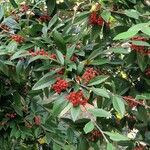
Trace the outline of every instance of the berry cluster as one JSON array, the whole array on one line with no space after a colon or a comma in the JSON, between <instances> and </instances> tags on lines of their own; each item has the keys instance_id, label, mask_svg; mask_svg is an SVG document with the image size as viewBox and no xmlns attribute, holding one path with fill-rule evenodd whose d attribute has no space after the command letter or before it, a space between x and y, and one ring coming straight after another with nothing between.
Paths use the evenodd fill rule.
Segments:
<instances>
[{"instance_id":1,"label":"berry cluster","mask_svg":"<svg viewBox=\"0 0 150 150\"><path fill-rule=\"evenodd\" d=\"M51 59L56 59L56 57L57 59L56 54L52 53L50 56Z\"/></svg>"},{"instance_id":2,"label":"berry cluster","mask_svg":"<svg viewBox=\"0 0 150 150\"><path fill-rule=\"evenodd\" d=\"M88 99L84 97L84 96L82 91L78 91L76 92L71 92L67 97L67 98L73 105L75 107L79 105L85 105L87 103Z\"/></svg>"},{"instance_id":3,"label":"berry cluster","mask_svg":"<svg viewBox=\"0 0 150 150\"><path fill-rule=\"evenodd\" d=\"M4 116L11 119L12 119L16 118L17 114L15 113L8 113Z\"/></svg>"},{"instance_id":4,"label":"berry cluster","mask_svg":"<svg viewBox=\"0 0 150 150\"><path fill-rule=\"evenodd\" d=\"M124 96L123 98L127 103L130 108L133 108L138 106L140 104L131 96Z\"/></svg>"},{"instance_id":5,"label":"berry cluster","mask_svg":"<svg viewBox=\"0 0 150 150\"><path fill-rule=\"evenodd\" d=\"M89 19L89 23L92 25L102 26L106 23L104 19L100 16L99 17L96 11L93 11L90 15Z\"/></svg>"},{"instance_id":6,"label":"berry cluster","mask_svg":"<svg viewBox=\"0 0 150 150\"><path fill-rule=\"evenodd\" d=\"M50 21L51 17L48 15L43 15L39 17L39 20L42 22L46 22Z\"/></svg>"},{"instance_id":7,"label":"berry cluster","mask_svg":"<svg viewBox=\"0 0 150 150\"><path fill-rule=\"evenodd\" d=\"M89 81L98 75L98 73L95 69L94 71L94 68L90 68L86 69L86 70L82 76L82 80L83 79L85 83L89 82Z\"/></svg>"},{"instance_id":8,"label":"berry cluster","mask_svg":"<svg viewBox=\"0 0 150 150\"><path fill-rule=\"evenodd\" d=\"M15 35L11 35L11 39L17 42L18 43L23 43L25 41L24 37L21 36L21 35L13 34Z\"/></svg>"},{"instance_id":9,"label":"berry cluster","mask_svg":"<svg viewBox=\"0 0 150 150\"><path fill-rule=\"evenodd\" d=\"M58 78L55 84L52 85L52 89L57 93L60 94L62 91L67 89L69 85L67 81L63 79Z\"/></svg>"},{"instance_id":10,"label":"berry cluster","mask_svg":"<svg viewBox=\"0 0 150 150\"><path fill-rule=\"evenodd\" d=\"M148 50L146 50L145 46L141 46L133 44L130 45L132 46L130 46L132 50L134 50L136 52L140 53L144 55L149 55L150 53L150 51ZM136 36L132 38L131 39L131 40L138 41L147 41L148 39L144 37Z\"/></svg>"},{"instance_id":11,"label":"berry cluster","mask_svg":"<svg viewBox=\"0 0 150 150\"><path fill-rule=\"evenodd\" d=\"M24 4L19 5L21 6L20 12L24 13L29 10L29 6L28 6Z\"/></svg>"},{"instance_id":12,"label":"berry cluster","mask_svg":"<svg viewBox=\"0 0 150 150\"><path fill-rule=\"evenodd\" d=\"M90 134L88 139L93 142L96 141L101 137L102 137L102 133L98 130L93 130Z\"/></svg>"},{"instance_id":13,"label":"berry cluster","mask_svg":"<svg viewBox=\"0 0 150 150\"><path fill-rule=\"evenodd\" d=\"M150 67L145 70L145 75L148 77L150 77Z\"/></svg>"},{"instance_id":14,"label":"berry cluster","mask_svg":"<svg viewBox=\"0 0 150 150\"><path fill-rule=\"evenodd\" d=\"M40 116L36 116L35 115L34 120L35 125L40 125L41 123L41 117Z\"/></svg>"},{"instance_id":15,"label":"berry cluster","mask_svg":"<svg viewBox=\"0 0 150 150\"><path fill-rule=\"evenodd\" d=\"M48 56L48 52L47 52L43 49L33 52L32 50L28 52L33 56L41 55L44 56Z\"/></svg>"}]
</instances>

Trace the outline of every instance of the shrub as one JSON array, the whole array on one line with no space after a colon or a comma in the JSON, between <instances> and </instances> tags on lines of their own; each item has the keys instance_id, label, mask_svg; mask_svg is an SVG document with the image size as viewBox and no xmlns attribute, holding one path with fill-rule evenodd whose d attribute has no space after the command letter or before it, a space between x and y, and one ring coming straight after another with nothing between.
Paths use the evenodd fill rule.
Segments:
<instances>
[{"instance_id":1,"label":"shrub","mask_svg":"<svg viewBox=\"0 0 150 150\"><path fill-rule=\"evenodd\" d=\"M149 52L150 48L149 39L150 34L149 9L149 2L140 0L138 1L124 0L92 2L80 1L77 3L73 1L65 1L57 4L55 0L49 1L42 1L23 3L19 4L14 1L10 0L12 6L6 2L0 4L0 19L1 23L0 28L0 92L0 149L12 149L18 150L32 149L75 150L102 149L113 150L117 149L140 150L148 149L150 141L150 105L149 101L150 97L150 69Z\"/></svg>"}]
</instances>

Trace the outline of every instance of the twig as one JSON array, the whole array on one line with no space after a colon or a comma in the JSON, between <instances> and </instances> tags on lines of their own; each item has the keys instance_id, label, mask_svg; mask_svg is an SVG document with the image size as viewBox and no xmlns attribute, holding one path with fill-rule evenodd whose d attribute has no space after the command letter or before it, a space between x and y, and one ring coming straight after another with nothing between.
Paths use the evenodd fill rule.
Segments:
<instances>
[{"instance_id":1,"label":"twig","mask_svg":"<svg viewBox=\"0 0 150 150\"><path fill-rule=\"evenodd\" d=\"M93 117L93 115L87 111L88 110L84 107L87 114L93 123L101 133L107 144L108 143L110 142L108 140L104 133L98 125Z\"/></svg>"}]
</instances>

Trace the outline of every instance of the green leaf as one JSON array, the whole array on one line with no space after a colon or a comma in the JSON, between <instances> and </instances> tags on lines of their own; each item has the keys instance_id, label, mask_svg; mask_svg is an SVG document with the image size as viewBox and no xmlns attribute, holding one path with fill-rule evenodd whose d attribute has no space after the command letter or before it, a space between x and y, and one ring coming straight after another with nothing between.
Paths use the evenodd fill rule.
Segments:
<instances>
[{"instance_id":1,"label":"green leaf","mask_svg":"<svg viewBox=\"0 0 150 150\"><path fill-rule=\"evenodd\" d=\"M85 64L84 62L80 62L77 68L77 71L79 75L82 71L83 71Z\"/></svg>"},{"instance_id":2,"label":"green leaf","mask_svg":"<svg viewBox=\"0 0 150 150\"><path fill-rule=\"evenodd\" d=\"M108 22L110 17L111 17L111 13L109 11L105 10L103 10L103 12L101 14L102 18L107 22Z\"/></svg>"},{"instance_id":3,"label":"green leaf","mask_svg":"<svg viewBox=\"0 0 150 150\"><path fill-rule=\"evenodd\" d=\"M107 59L97 59L99 60L94 60L89 63L92 65L102 65L110 63L109 62L109 60Z\"/></svg>"},{"instance_id":4,"label":"green leaf","mask_svg":"<svg viewBox=\"0 0 150 150\"><path fill-rule=\"evenodd\" d=\"M64 116L72 107L72 104L70 102L61 112L59 115L60 118Z\"/></svg>"},{"instance_id":5,"label":"green leaf","mask_svg":"<svg viewBox=\"0 0 150 150\"><path fill-rule=\"evenodd\" d=\"M94 58L95 58L101 54L103 53L102 49L97 49L93 51L92 52L89 56L88 58L89 62L90 60L94 60Z\"/></svg>"},{"instance_id":6,"label":"green leaf","mask_svg":"<svg viewBox=\"0 0 150 150\"><path fill-rule=\"evenodd\" d=\"M46 0L47 10L47 11L50 16L53 12L55 8L56 2L56 0Z\"/></svg>"},{"instance_id":7,"label":"green leaf","mask_svg":"<svg viewBox=\"0 0 150 150\"><path fill-rule=\"evenodd\" d=\"M64 57L62 53L60 51L56 50L57 58L59 62L63 65L64 65Z\"/></svg>"},{"instance_id":8,"label":"green leaf","mask_svg":"<svg viewBox=\"0 0 150 150\"><path fill-rule=\"evenodd\" d=\"M143 71L146 69L147 65L146 57L145 57L142 55L138 53L137 54L137 62L142 72Z\"/></svg>"},{"instance_id":9,"label":"green leaf","mask_svg":"<svg viewBox=\"0 0 150 150\"><path fill-rule=\"evenodd\" d=\"M141 23L134 25L128 29L129 33L131 31L132 32L133 31L138 32L146 27L148 27L150 24L150 22L146 22L148 23Z\"/></svg>"},{"instance_id":10,"label":"green leaf","mask_svg":"<svg viewBox=\"0 0 150 150\"><path fill-rule=\"evenodd\" d=\"M90 132L94 129L94 125L92 121L89 122L85 125L83 129L86 134Z\"/></svg>"},{"instance_id":11,"label":"green leaf","mask_svg":"<svg viewBox=\"0 0 150 150\"><path fill-rule=\"evenodd\" d=\"M134 31L128 31L121 33L116 36L115 36L113 40L119 40L124 39L128 39L136 35L138 32L137 30L132 30Z\"/></svg>"},{"instance_id":12,"label":"green leaf","mask_svg":"<svg viewBox=\"0 0 150 150\"><path fill-rule=\"evenodd\" d=\"M88 111L89 111L96 117L103 117L110 118L111 117L111 113L103 109L101 109L95 108L97 109L88 109Z\"/></svg>"},{"instance_id":13,"label":"green leaf","mask_svg":"<svg viewBox=\"0 0 150 150\"><path fill-rule=\"evenodd\" d=\"M89 11L86 11L79 13L75 18L73 23L76 24L80 22L82 22L86 20L87 20L87 19L89 15Z\"/></svg>"},{"instance_id":14,"label":"green leaf","mask_svg":"<svg viewBox=\"0 0 150 150\"><path fill-rule=\"evenodd\" d=\"M92 87L92 90L96 95L108 98L110 97L106 89L102 88L96 88Z\"/></svg>"},{"instance_id":15,"label":"green leaf","mask_svg":"<svg viewBox=\"0 0 150 150\"><path fill-rule=\"evenodd\" d=\"M17 51L17 47L18 45L15 41L11 41L6 47L7 50L8 48L8 51L13 53Z\"/></svg>"},{"instance_id":16,"label":"green leaf","mask_svg":"<svg viewBox=\"0 0 150 150\"><path fill-rule=\"evenodd\" d=\"M61 33L60 33L56 30L54 30L52 35L53 35L54 40L57 46L63 51L67 50L66 49L66 45L65 42Z\"/></svg>"},{"instance_id":17,"label":"green leaf","mask_svg":"<svg viewBox=\"0 0 150 150\"><path fill-rule=\"evenodd\" d=\"M105 75L101 75L99 76L98 76L91 80L89 84L87 85L90 86L97 85L105 81L110 77Z\"/></svg>"},{"instance_id":18,"label":"green leaf","mask_svg":"<svg viewBox=\"0 0 150 150\"><path fill-rule=\"evenodd\" d=\"M0 59L0 70L6 75L10 74L9 73L9 69L6 64L2 61Z\"/></svg>"},{"instance_id":19,"label":"green leaf","mask_svg":"<svg viewBox=\"0 0 150 150\"><path fill-rule=\"evenodd\" d=\"M72 107L71 110L71 116L74 122L78 119L77 118L80 114L81 110L79 106L77 107Z\"/></svg>"},{"instance_id":20,"label":"green leaf","mask_svg":"<svg viewBox=\"0 0 150 150\"><path fill-rule=\"evenodd\" d=\"M68 102L65 98L65 97L61 95L62 96L57 96L59 97L55 99L53 107L52 112L54 116L58 116L66 106L67 106Z\"/></svg>"},{"instance_id":21,"label":"green leaf","mask_svg":"<svg viewBox=\"0 0 150 150\"><path fill-rule=\"evenodd\" d=\"M53 16L53 17L50 21L47 28L49 29L55 24L58 19L58 15L57 14Z\"/></svg>"},{"instance_id":22,"label":"green leaf","mask_svg":"<svg viewBox=\"0 0 150 150\"><path fill-rule=\"evenodd\" d=\"M62 147L56 143L54 141L53 143L53 150L61 150Z\"/></svg>"},{"instance_id":23,"label":"green leaf","mask_svg":"<svg viewBox=\"0 0 150 150\"><path fill-rule=\"evenodd\" d=\"M69 61L72 56L76 46L74 45L72 46L67 49L66 60L67 61Z\"/></svg>"},{"instance_id":24,"label":"green leaf","mask_svg":"<svg viewBox=\"0 0 150 150\"><path fill-rule=\"evenodd\" d=\"M149 36L150 36L150 27L147 26L147 27L142 28L141 31L145 34Z\"/></svg>"},{"instance_id":25,"label":"green leaf","mask_svg":"<svg viewBox=\"0 0 150 150\"><path fill-rule=\"evenodd\" d=\"M0 7L0 20L3 18L4 14L4 10L1 4Z\"/></svg>"},{"instance_id":26,"label":"green leaf","mask_svg":"<svg viewBox=\"0 0 150 150\"><path fill-rule=\"evenodd\" d=\"M32 90L38 90L43 89L47 87L48 87L56 81L51 77L55 74L55 71L52 71L48 73L43 76L32 88Z\"/></svg>"},{"instance_id":27,"label":"green leaf","mask_svg":"<svg viewBox=\"0 0 150 150\"><path fill-rule=\"evenodd\" d=\"M33 62L40 59L41 60L48 60L49 58L50 57L40 55L36 55L38 56L32 57L30 58L28 62L28 65Z\"/></svg>"},{"instance_id":28,"label":"green leaf","mask_svg":"<svg viewBox=\"0 0 150 150\"><path fill-rule=\"evenodd\" d=\"M132 44L140 46L148 46L149 48L150 44L149 43L142 41L132 41L131 40Z\"/></svg>"},{"instance_id":29,"label":"green leaf","mask_svg":"<svg viewBox=\"0 0 150 150\"><path fill-rule=\"evenodd\" d=\"M125 15L127 15L127 16L135 19L139 19L140 14L137 10L133 9L129 9L124 11Z\"/></svg>"},{"instance_id":30,"label":"green leaf","mask_svg":"<svg viewBox=\"0 0 150 150\"><path fill-rule=\"evenodd\" d=\"M127 141L131 140L127 137L118 133L104 132L105 134L109 136L111 140L118 142L119 141Z\"/></svg>"},{"instance_id":31,"label":"green leaf","mask_svg":"<svg viewBox=\"0 0 150 150\"><path fill-rule=\"evenodd\" d=\"M129 49L119 48L111 48L109 49L115 53L122 54L126 54L131 53L127 50Z\"/></svg>"},{"instance_id":32,"label":"green leaf","mask_svg":"<svg viewBox=\"0 0 150 150\"><path fill-rule=\"evenodd\" d=\"M19 51L15 53L11 56L10 60L12 60L22 57L29 56L30 54L26 52L28 51Z\"/></svg>"},{"instance_id":33,"label":"green leaf","mask_svg":"<svg viewBox=\"0 0 150 150\"><path fill-rule=\"evenodd\" d=\"M121 97L117 96L114 95L112 99L114 109L123 117L125 113L125 105L123 99Z\"/></svg>"},{"instance_id":34,"label":"green leaf","mask_svg":"<svg viewBox=\"0 0 150 150\"><path fill-rule=\"evenodd\" d=\"M140 95L136 95L135 99L141 99L150 100L150 93L144 93Z\"/></svg>"},{"instance_id":35,"label":"green leaf","mask_svg":"<svg viewBox=\"0 0 150 150\"><path fill-rule=\"evenodd\" d=\"M111 143L107 143L107 150L116 150L116 149Z\"/></svg>"},{"instance_id":36,"label":"green leaf","mask_svg":"<svg viewBox=\"0 0 150 150\"><path fill-rule=\"evenodd\" d=\"M17 2L16 4L15 0L9 0L13 7L16 8L18 7Z\"/></svg>"}]
</instances>

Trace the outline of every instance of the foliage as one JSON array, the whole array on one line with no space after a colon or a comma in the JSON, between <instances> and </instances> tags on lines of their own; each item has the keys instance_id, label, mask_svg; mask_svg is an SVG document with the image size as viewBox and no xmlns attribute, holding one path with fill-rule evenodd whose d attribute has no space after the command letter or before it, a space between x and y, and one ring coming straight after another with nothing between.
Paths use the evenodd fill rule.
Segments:
<instances>
[{"instance_id":1,"label":"foliage","mask_svg":"<svg viewBox=\"0 0 150 150\"><path fill-rule=\"evenodd\" d=\"M148 149L150 141L150 58L150 39L149 2L141 0L119 0L111 1L107 0L93 1L75 1L64 0L63 2L54 0L50 1L38 0L21 3L21 1L10 0L10 2L1 2L0 9L0 113L0 149L29 150L40 149L47 150L85 150L92 149L96 150L103 149L111 150L115 149L140 150Z\"/></svg>"}]
</instances>

